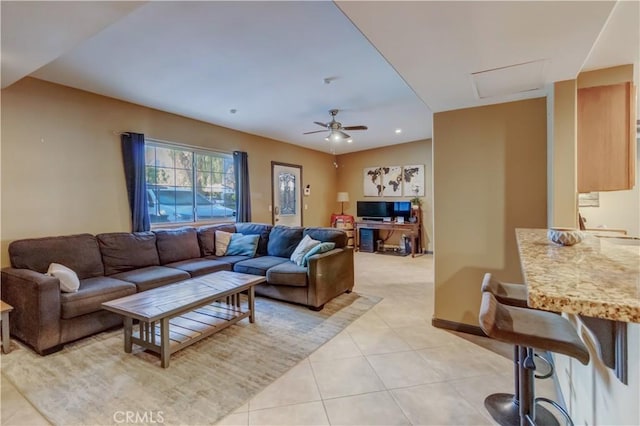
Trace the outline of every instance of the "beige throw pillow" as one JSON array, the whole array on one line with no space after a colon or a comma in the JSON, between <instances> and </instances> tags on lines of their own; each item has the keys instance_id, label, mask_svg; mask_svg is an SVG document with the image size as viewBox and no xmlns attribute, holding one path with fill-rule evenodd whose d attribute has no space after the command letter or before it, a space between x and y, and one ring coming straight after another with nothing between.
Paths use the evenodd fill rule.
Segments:
<instances>
[{"instance_id":1,"label":"beige throw pillow","mask_svg":"<svg viewBox=\"0 0 640 426\"><path fill-rule=\"evenodd\" d=\"M79 288L80 284L79 279L77 275L74 271L67 267L63 265L55 263L51 263L47 271L47 275L53 276L59 279L61 291L64 292L77 292Z\"/></svg>"},{"instance_id":2,"label":"beige throw pillow","mask_svg":"<svg viewBox=\"0 0 640 426\"><path fill-rule=\"evenodd\" d=\"M224 256L226 253L231 240L233 234L227 232L216 230L215 233L215 256Z\"/></svg>"},{"instance_id":3,"label":"beige throw pillow","mask_svg":"<svg viewBox=\"0 0 640 426\"><path fill-rule=\"evenodd\" d=\"M306 235L300 242L292 254L290 260L297 264L299 266L303 266L303 259L306 253L310 251L313 248L321 243L320 241L312 239L309 235Z\"/></svg>"}]
</instances>

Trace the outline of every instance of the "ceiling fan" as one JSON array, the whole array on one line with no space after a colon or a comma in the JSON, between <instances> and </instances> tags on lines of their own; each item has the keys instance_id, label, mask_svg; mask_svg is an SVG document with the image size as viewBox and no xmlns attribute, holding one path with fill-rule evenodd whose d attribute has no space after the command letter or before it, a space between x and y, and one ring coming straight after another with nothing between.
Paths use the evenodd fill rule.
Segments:
<instances>
[{"instance_id":1,"label":"ceiling fan","mask_svg":"<svg viewBox=\"0 0 640 426\"><path fill-rule=\"evenodd\" d=\"M347 142L352 142L351 136L343 131L346 130L366 130L369 128L363 125L351 126L345 126L343 127L341 123L336 121L335 118L339 111L338 109L332 109L328 111L332 117L331 121L328 123L324 123L315 121L314 123L326 129L322 130L306 132L302 134L309 134L321 132L328 130L330 131L329 135L324 140L337 142L341 140L347 140Z\"/></svg>"}]
</instances>

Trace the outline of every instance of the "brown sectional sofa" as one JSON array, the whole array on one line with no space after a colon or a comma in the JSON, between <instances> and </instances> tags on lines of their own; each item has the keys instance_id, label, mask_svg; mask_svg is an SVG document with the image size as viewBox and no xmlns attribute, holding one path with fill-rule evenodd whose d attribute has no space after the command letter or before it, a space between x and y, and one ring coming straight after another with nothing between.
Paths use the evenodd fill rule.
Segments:
<instances>
[{"instance_id":1,"label":"brown sectional sofa","mask_svg":"<svg viewBox=\"0 0 640 426\"><path fill-rule=\"evenodd\" d=\"M256 294L304 305L314 309L322 309L325 303L342 293L351 291L354 283L353 249L346 246L347 236L343 231L331 228L310 228L275 226L253 223L215 225L197 228L188 227L137 233L107 233L96 235L84 234L13 241L8 248L12 267L2 269L2 299L15 308L11 313L11 334L24 342L43 355L61 349L63 344L122 324L121 317L100 308L103 302L190 278L222 270L228 270L266 276L267 282L256 287ZM256 256L215 256L215 230L260 235ZM308 266L301 267L288 259L304 235L325 242L333 242L337 245L333 250L310 257ZM61 293L59 279L45 274L49 266L53 262L62 264L72 269L80 278L80 290L74 293Z\"/></svg>"}]
</instances>

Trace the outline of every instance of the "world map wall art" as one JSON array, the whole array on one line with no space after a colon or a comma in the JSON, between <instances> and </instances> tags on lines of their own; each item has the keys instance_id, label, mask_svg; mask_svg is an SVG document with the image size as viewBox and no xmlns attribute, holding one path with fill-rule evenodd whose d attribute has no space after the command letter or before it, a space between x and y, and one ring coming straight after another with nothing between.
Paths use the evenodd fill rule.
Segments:
<instances>
[{"instance_id":1,"label":"world map wall art","mask_svg":"<svg viewBox=\"0 0 640 426\"><path fill-rule=\"evenodd\" d=\"M424 188L425 182L424 169L424 165L408 165L404 166L384 166L368 167L364 169L364 196L392 196L419 197L425 194Z\"/></svg>"}]
</instances>

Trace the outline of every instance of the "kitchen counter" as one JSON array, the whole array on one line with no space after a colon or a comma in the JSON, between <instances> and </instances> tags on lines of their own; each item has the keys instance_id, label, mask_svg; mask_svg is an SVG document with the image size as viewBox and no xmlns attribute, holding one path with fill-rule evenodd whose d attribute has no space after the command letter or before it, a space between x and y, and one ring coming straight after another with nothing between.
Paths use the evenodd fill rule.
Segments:
<instances>
[{"instance_id":1,"label":"kitchen counter","mask_svg":"<svg viewBox=\"0 0 640 426\"><path fill-rule=\"evenodd\" d=\"M586 234L582 242L573 246L561 246L547 240L547 229L517 229L516 233L522 269L527 287L529 307L556 312L562 312L623 322L631 322L640 323L640 246L616 244L608 239Z\"/></svg>"}]
</instances>

